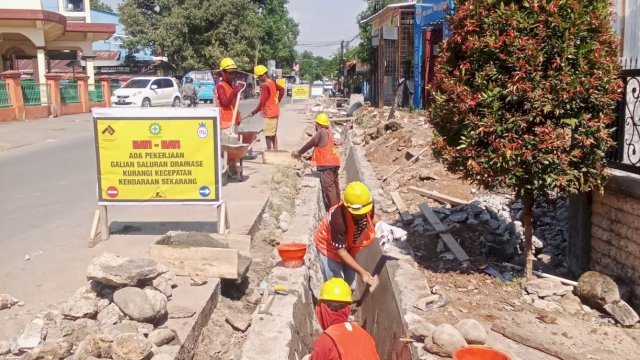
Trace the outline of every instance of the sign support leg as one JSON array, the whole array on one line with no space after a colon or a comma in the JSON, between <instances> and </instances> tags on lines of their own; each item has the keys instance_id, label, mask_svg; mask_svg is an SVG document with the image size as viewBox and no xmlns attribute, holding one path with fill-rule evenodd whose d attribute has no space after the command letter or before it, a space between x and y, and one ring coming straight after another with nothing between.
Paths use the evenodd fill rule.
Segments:
<instances>
[{"instance_id":1,"label":"sign support leg","mask_svg":"<svg viewBox=\"0 0 640 360\"><path fill-rule=\"evenodd\" d=\"M217 208L218 222L218 234L224 235L230 232L230 222L228 213L226 203L222 202L224 203L220 204Z\"/></svg>"},{"instance_id":2,"label":"sign support leg","mask_svg":"<svg viewBox=\"0 0 640 360\"><path fill-rule=\"evenodd\" d=\"M90 234L88 242L88 247L91 248L95 246L99 241L105 241L109 239L110 235L107 207L105 206L100 206L95 212ZM98 239L98 234L100 234L100 239Z\"/></svg>"}]
</instances>

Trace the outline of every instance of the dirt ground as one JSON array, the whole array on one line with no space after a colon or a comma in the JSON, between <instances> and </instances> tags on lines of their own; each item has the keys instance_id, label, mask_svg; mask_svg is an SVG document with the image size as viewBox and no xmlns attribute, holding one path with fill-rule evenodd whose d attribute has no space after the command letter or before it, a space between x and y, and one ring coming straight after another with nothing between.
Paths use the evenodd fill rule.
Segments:
<instances>
[{"instance_id":1,"label":"dirt ground","mask_svg":"<svg viewBox=\"0 0 640 360\"><path fill-rule=\"evenodd\" d=\"M245 332L233 327L231 323L240 324L251 320L251 315L255 310L260 300L259 288L261 283L269 274L275 264L272 260L273 249L282 233L274 222L284 211L293 216L295 196L299 180L295 173L295 169L288 167L282 167L276 171L270 183L271 195L265 207L258 230L252 237L251 248L251 254L252 262L247 273L239 284L232 280L221 280L221 296L218 304L209 322L198 339L198 347L195 352L193 360L241 360L242 348L246 338Z\"/></svg>"},{"instance_id":2,"label":"dirt ground","mask_svg":"<svg viewBox=\"0 0 640 360\"><path fill-rule=\"evenodd\" d=\"M463 224L450 231L471 258L471 266L463 267L454 257L438 252L439 235L429 235L422 231L415 231L409 226L403 226L398 213L390 203L382 204L382 219L390 223L402 226L409 232L408 240L412 246L415 258L434 293L441 294L446 306L419 310L430 323L437 325L445 322L454 324L465 318L473 318L481 322L508 337L561 359L621 359L635 360L640 359L640 328L623 329L607 316L580 304L579 308L550 312L536 308L527 302L523 288L524 282L520 274L489 261L482 256L482 236L490 234L490 230L481 224L475 225ZM433 208L442 208L450 206L408 191L408 185L436 191L457 198L468 201L478 197L492 194L475 187L451 174L433 157L429 146L433 135L426 118L417 114L399 112L392 121L386 123L388 109L363 108L356 113L354 134L361 139L368 159L371 163L386 193L397 191L415 219L422 216L418 204L427 203ZM486 265L499 271L509 280L505 282L483 272ZM424 150L416 163L409 164L409 159ZM404 168L389 176L398 167Z\"/></svg>"}]
</instances>

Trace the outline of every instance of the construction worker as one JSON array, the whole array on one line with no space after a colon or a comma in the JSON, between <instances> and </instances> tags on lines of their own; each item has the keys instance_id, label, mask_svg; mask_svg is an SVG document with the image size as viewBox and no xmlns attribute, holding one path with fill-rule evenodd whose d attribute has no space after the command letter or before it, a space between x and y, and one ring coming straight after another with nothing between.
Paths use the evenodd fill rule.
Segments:
<instances>
[{"instance_id":1,"label":"construction worker","mask_svg":"<svg viewBox=\"0 0 640 360\"><path fill-rule=\"evenodd\" d=\"M333 278L325 282L321 290L319 302L315 311L317 320L324 331L314 342L310 360L380 360L373 338L361 327L357 324L348 320L351 311L352 293L350 286L341 278Z\"/></svg>"},{"instance_id":2,"label":"construction worker","mask_svg":"<svg viewBox=\"0 0 640 360\"><path fill-rule=\"evenodd\" d=\"M338 204L340 200L340 196L338 172L340 167L340 158L336 148L334 139L329 130L329 118L325 113L320 113L316 118L316 134L298 151L292 151L291 155L295 158L300 158L303 154L313 147L312 164L320 173L320 181L322 192L324 206L326 211Z\"/></svg>"},{"instance_id":3,"label":"construction worker","mask_svg":"<svg viewBox=\"0 0 640 360\"><path fill-rule=\"evenodd\" d=\"M258 104L251 114L253 116L261 111L264 119L264 134L267 146L267 150L277 150L277 132L278 120L280 113L279 105L285 93L285 89L267 76L268 70L264 65L258 65L254 67L254 74L258 80L262 83L260 94L260 100Z\"/></svg>"},{"instance_id":4,"label":"construction worker","mask_svg":"<svg viewBox=\"0 0 640 360\"><path fill-rule=\"evenodd\" d=\"M222 81L216 86L215 97L216 104L220 109L220 130L228 130L226 135L232 135L229 130L232 126L234 119L234 109L237 104L237 99L238 95L244 88L240 85L233 85L233 83L236 79L238 68L233 59L229 58L225 58L220 61L220 66ZM241 116L239 109L235 115L235 123L236 125L240 124ZM222 142L225 140L223 137Z\"/></svg>"},{"instance_id":5,"label":"construction worker","mask_svg":"<svg viewBox=\"0 0 640 360\"><path fill-rule=\"evenodd\" d=\"M375 224L380 220L374 213L373 199L366 185L358 180L347 185L344 194L343 200L331 208L319 225L316 231L315 240L321 268L325 281L334 277L341 277L354 289L356 273L360 276L361 281L370 285L375 285L375 281L371 274L359 265L354 258L362 248L372 244L375 239Z\"/></svg>"},{"instance_id":6,"label":"construction worker","mask_svg":"<svg viewBox=\"0 0 640 360\"><path fill-rule=\"evenodd\" d=\"M215 97L216 104L220 109L220 127L221 131L220 138L221 143L234 144L238 142L238 138L234 131L234 118L236 125L240 124L241 116L239 109L234 115L234 110L238 104L238 95L244 88L240 85L232 86L236 78L238 68L233 59L229 58L225 58L220 61L220 66L222 81L216 86ZM230 175L236 175L236 165L235 161L230 159L227 163Z\"/></svg>"}]
</instances>

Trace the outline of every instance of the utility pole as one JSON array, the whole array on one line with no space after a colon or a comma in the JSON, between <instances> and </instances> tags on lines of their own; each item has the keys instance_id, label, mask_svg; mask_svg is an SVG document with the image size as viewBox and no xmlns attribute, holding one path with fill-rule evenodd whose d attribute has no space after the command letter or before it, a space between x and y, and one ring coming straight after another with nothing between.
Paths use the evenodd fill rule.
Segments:
<instances>
[{"instance_id":1,"label":"utility pole","mask_svg":"<svg viewBox=\"0 0 640 360\"><path fill-rule=\"evenodd\" d=\"M340 84L341 88L344 88L344 77L343 79L344 73L344 51L345 41L341 39L340 58L340 62L338 80Z\"/></svg>"}]
</instances>

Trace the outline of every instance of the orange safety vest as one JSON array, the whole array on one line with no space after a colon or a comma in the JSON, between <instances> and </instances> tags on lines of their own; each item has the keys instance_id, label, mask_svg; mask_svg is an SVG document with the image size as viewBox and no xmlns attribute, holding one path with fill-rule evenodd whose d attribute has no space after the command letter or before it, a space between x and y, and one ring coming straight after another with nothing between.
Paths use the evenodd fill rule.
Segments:
<instances>
[{"instance_id":1,"label":"orange safety vest","mask_svg":"<svg viewBox=\"0 0 640 360\"><path fill-rule=\"evenodd\" d=\"M265 118L275 118L279 117L280 113L278 102L278 94L276 86L274 81L270 79L267 79L264 84L266 86L269 88L269 97L267 101L262 110L262 116Z\"/></svg>"},{"instance_id":2,"label":"orange safety vest","mask_svg":"<svg viewBox=\"0 0 640 360\"><path fill-rule=\"evenodd\" d=\"M361 327L355 323L351 322L344 322L346 323L334 324L323 332L331 338L342 360L380 360L373 338Z\"/></svg>"},{"instance_id":3,"label":"orange safety vest","mask_svg":"<svg viewBox=\"0 0 640 360\"><path fill-rule=\"evenodd\" d=\"M315 147L312 154L311 165L314 167L323 167L340 166L340 160L337 149L336 149L334 140L331 134L328 129L324 128L319 131L326 131L328 136L328 142L326 146L322 147Z\"/></svg>"},{"instance_id":4,"label":"orange safety vest","mask_svg":"<svg viewBox=\"0 0 640 360\"><path fill-rule=\"evenodd\" d=\"M331 231L330 220L331 216L334 211L348 212L344 206L341 200L338 204L332 207L317 228L315 236L315 242L318 249L321 253L336 262L342 263L343 261L337 253L337 249L331 244ZM353 219L349 214L341 214L345 220L346 226L346 249L354 258L363 247L371 245L375 239L375 229L372 218L372 212L367 213L368 226L356 241L353 239L355 227Z\"/></svg>"},{"instance_id":5,"label":"orange safety vest","mask_svg":"<svg viewBox=\"0 0 640 360\"><path fill-rule=\"evenodd\" d=\"M234 106L237 99L233 99L230 106L226 107L221 106L221 103L219 97L219 93L220 92L216 91L215 98L216 104L220 109L220 129L226 129L232 126ZM220 84L223 88L227 97L233 92L233 88L226 82L222 81ZM236 115L236 124L240 124L241 115L239 109Z\"/></svg>"}]
</instances>

